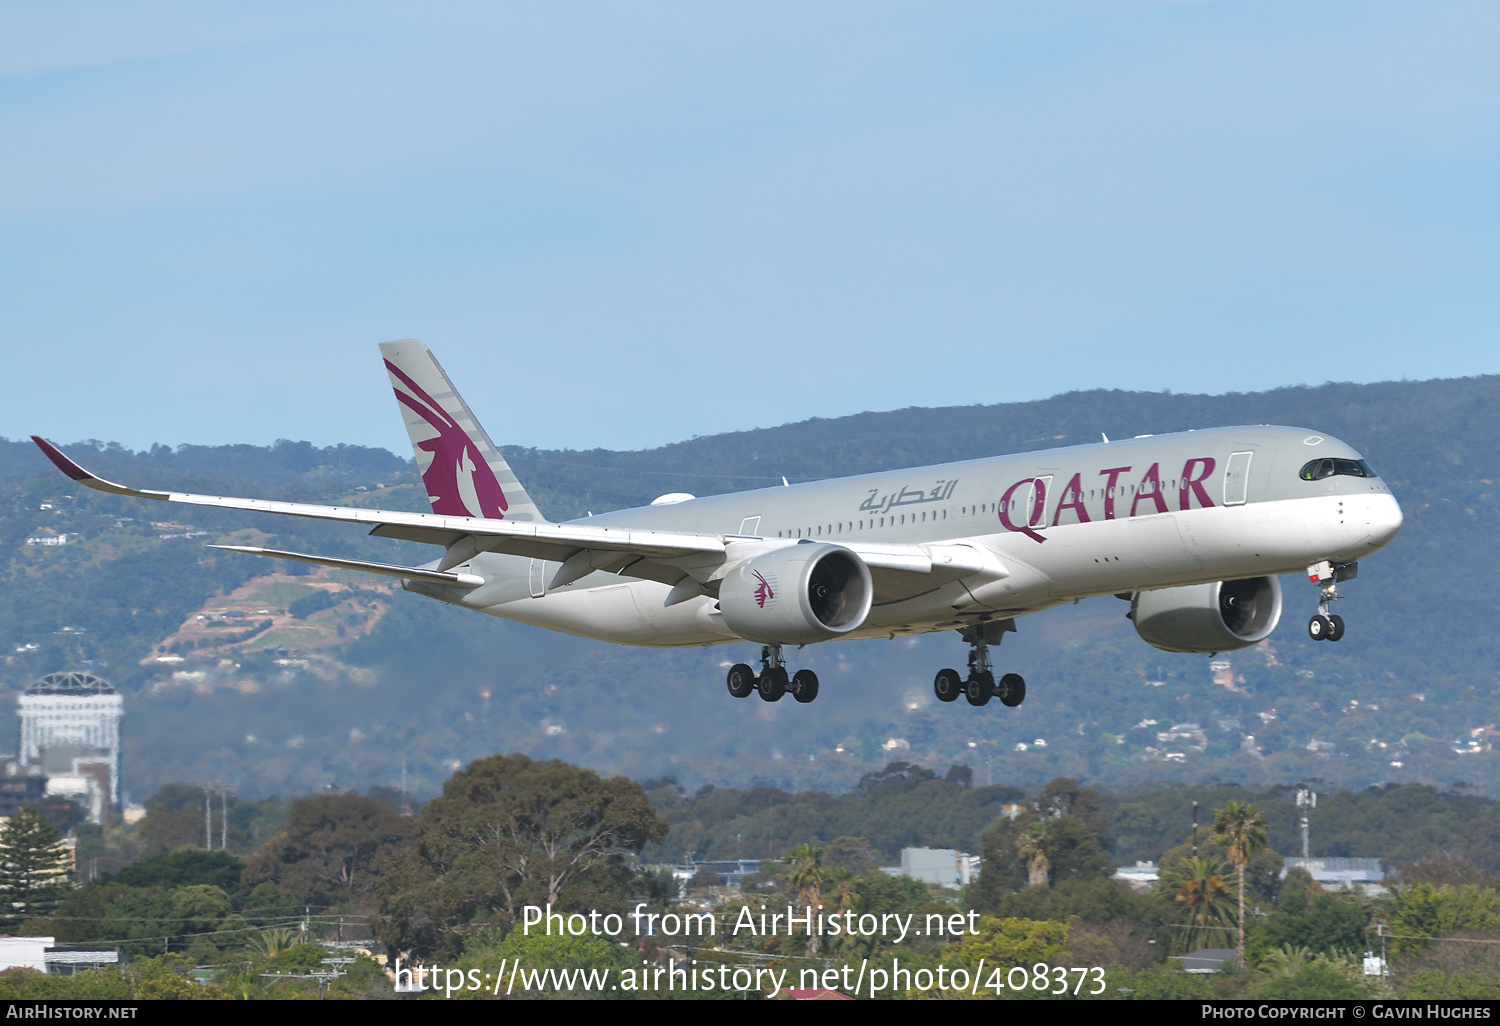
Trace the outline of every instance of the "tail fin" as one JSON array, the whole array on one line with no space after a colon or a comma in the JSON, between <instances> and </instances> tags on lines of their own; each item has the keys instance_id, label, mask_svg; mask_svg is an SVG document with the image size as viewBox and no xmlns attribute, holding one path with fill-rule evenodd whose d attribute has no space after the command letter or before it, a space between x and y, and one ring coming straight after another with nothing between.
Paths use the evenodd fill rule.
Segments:
<instances>
[{"instance_id":1,"label":"tail fin","mask_svg":"<svg viewBox=\"0 0 1500 1026\"><path fill-rule=\"evenodd\" d=\"M434 512L441 515L480 517L518 521L547 522L468 407L426 345L417 339L382 343L381 350Z\"/></svg>"}]
</instances>

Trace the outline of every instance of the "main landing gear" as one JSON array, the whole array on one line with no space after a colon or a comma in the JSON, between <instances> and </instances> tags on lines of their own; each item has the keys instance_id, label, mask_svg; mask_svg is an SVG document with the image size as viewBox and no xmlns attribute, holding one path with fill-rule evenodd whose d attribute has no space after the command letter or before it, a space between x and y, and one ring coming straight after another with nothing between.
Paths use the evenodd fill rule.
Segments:
<instances>
[{"instance_id":1,"label":"main landing gear","mask_svg":"<svg viewBox=\"0 0 1500 1026\"><path fill-rule=\"evenodd\" d=\"M1314 640L1340 641L1345 634L1344 620L1336 614L1329 614L1330 602L1343 597L1337 590L1337 582L1356 578L1358 570L1358 562L1335 565L1326 560L1307 568L1310 581L1320 586L1319 612L1311 618L1308 624L1308 634Z\"/></svg>"},{"instance_id":2,"label":"main landing gear","mask_svg":"<svg viewBox=\"0 0 1500 1026\"><path fill-rule=\"evenodd\" d=\"M758 691L763 701L776 702L789 693L800 703L810 703L816 699L819 689L819 681L814 671L803 669L789 677L782 658L782 645L764 645L761 656L762 672L757 676L749 665L741 663L731 667L727 676L728 691L733 698L744 698Z\"/></svg>"},{"instance_id":3,"label":"main landing gear","mask_svg":"<svg viewBox=\"0 0 1500 1026\"><path fill-rule=\"evenodd\" d=\"M962 679L954 669L940 669L934 680L934 693L941 702L953 702L962 694L972 706L984 706L993 697L998 697L1004 706L1017 707L1025 700L1026 683L1019 674L1005 673L997 682L993 673L988 650L990 645L998 645L1004 633L1015 630L1013 620L978 624L962 629L959 634L971 647L968 659L969 674Z\"/></svg>"}]
</instances>

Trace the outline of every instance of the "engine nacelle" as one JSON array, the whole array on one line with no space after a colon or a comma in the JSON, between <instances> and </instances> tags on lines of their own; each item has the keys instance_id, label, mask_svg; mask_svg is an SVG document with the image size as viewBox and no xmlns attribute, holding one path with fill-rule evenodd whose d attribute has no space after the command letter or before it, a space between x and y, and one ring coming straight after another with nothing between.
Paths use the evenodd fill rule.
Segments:
<instances>
[{"instance_id":1,"label":"engine nacelle","mask_svg":"<svg viewBox=\"0 0 1500 1026\"><path fill-rule=\"evenodd\" d=\"M1266 639L1277 627L1282 609L1282 595L1279 580L1273 576L1138 592L1132 602L1131 618L1140 637L1159 649L1176 652L1213 653L1244 648Z\"/></svg>"},{"instance_id":2,"label":"engine nacelle","mask_svg":"<svg viewBox=\"0 0 1500 1026\"><path fill-rule=\"evenodd\" d=\"M746 561L727 575L720 585L719 604L725 624L741 637L765 644L804 644L833 638L858 628L868 616L873 596L873 584L867 564L853 551L825 543L803 543L777 549Z\"/></svg>"}]
</instances>

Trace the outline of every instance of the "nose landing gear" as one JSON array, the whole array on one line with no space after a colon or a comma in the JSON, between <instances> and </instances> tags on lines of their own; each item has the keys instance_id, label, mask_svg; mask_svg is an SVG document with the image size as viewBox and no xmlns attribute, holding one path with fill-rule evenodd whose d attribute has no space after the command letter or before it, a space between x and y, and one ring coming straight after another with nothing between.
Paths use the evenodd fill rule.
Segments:
<instances>
[{"instance_id":1,"label":"nose landing gear","mask_svg":"<svg viewBox=\"0 0 1500 1026\"><path fill-rule=\"evenodd\" d=\"M1019 674L1009 673L1002 676L997 684L992 669L988 650L991 645L998 645L1005 632L1014 631L1014 620L1006 620L976 624L961 630L960 635L971 646L968 662L969 672L967 678L961 678L957 671L950 669L940 670L934 679L934 693L940 702L953 702L962 694L972 706L982 706L997 696L1006 707L1019 706L1025 698L1026 688L1024 679Z\"/></svg>"},{"instance_id":2,"label":"nose landing gear","mask_svg":"<svg viewBox=\"0 0 1500 1026\"><path fill-rule=\"evenodd\" d=\"M1316 641L1324 640L1339 641L1345 634L1344 620L1336 614L1330 614L1329 609L1331 602L1343 597L1337 590L1337 582L1353 579L1357 576L1358 562L1335 565L1326 560L1308 567L1309 580L1320 586L1319 612L1310 619L1308 626L1309 636Z\"/></svg>"},{"instance_id":3,"label":"nose landing gear","mask_svg":"<svg viewBox=\"0 0 1500 1026\"><path fill-rule=\"evenodd\" d=\"M776 702L789 693L800 703L807 704L815 700L819 690L819 680L813 671L804 669L789 677L783 661L781 644L763 646L761 657L762 671L758 676L749 665L741 663L731 667L727 675L727 689L733 698L744 698L756 691L765 702Z\"/></svg>"}]
</instances>

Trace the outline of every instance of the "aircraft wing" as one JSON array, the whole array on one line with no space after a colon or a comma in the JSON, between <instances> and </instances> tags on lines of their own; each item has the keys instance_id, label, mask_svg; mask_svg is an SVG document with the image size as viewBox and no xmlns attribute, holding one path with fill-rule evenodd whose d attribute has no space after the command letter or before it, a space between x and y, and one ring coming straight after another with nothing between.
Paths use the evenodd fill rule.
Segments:
<instances>
[{"instance_id":1,"label":"aircraft wing","mask_svg":"<svg viewBox=\"0 0 1500 1026\"><path fill-rule=\"evenodd\" d=\"M450 546L470 536L482 541L476 551L493 551L560 561L585 548L658 559L700 555L725 555L725 538L717 535L618 528L512 522L505 520L390 511L139 489L107 481L87 471L46 440L33 436L33 441L63 474L86 487L109 493L156 500L371 525L376 535Z\"/></svg>"},{"instance_id":2,"label":"aircraft wing","mask_svg":"<svg viewBox=\"0 0 1500 1026\"><path fill-rule=\"evenodd\" d=\"M715 583L727 567L755 551L764 551L765 541L712 534L567 524L516 522L498 519L390 511L140 489L111 482L89 472L43 438L31 438L58 469L77 483L107 493L164 501L369 525L373 535L440 545L448 549L435 570L418 572L414 569L246 547L230 547L238 551L472 587L480 578L447 572L481 552L490 551L562 563L548 585L555 588L599 570L675 585L690 577L701 584ZM877 599L891 600L938 586L941 581L988 569L989 561L968 546L947 544L919 545L834 542L852 550L877 572Z\"/></svg>"}]
</instances>

